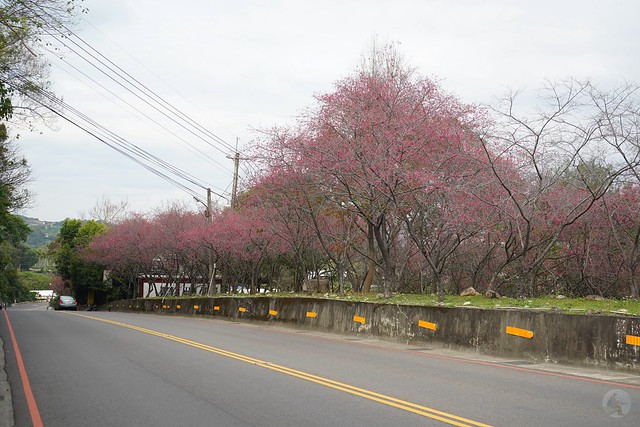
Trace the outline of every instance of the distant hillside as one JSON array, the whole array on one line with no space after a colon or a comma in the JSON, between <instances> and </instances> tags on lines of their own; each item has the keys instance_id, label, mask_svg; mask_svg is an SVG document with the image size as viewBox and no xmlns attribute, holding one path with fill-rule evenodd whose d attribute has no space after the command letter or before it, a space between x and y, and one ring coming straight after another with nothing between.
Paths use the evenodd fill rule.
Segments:
<instances>
[{"instance_id":1,"label":"distant hillside","mask_svg":"<svg viewBox=\"0 0 640 427\"><path fill-rule=\"evenodd\" d=\"M45 221L41 221L37 219L20 216L33 232L28 236L26 244L30 247L39 247L48 244L56 239L63 223L63 221L55 222Z\"/></svg>"}]
</instances>

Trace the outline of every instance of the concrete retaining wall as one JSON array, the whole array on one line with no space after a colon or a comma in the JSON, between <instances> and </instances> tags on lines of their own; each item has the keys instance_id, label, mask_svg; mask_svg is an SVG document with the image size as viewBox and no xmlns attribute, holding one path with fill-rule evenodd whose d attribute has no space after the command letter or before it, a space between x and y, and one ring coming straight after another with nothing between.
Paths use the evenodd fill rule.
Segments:
<instances>
[{"instance_id":1,"label":"concrete retaining wall","mask_svg":"<svg viewBox=\"0 0 640 427\"><path fill-rule=\"evenodd\" d=\"M148 300L140 299L114 302L103 308L120 311L154 312L164 314L219 316L235 319L274 322L293 325L297 327L374 337L383 337L410 343L431 343L456 348L470 348L486 354L611 368L636 370L640 369L640 319L632 316L584 315L514 309L491 309L406 306L302 298L236 297Z\"/></svg>"}]
</instances>

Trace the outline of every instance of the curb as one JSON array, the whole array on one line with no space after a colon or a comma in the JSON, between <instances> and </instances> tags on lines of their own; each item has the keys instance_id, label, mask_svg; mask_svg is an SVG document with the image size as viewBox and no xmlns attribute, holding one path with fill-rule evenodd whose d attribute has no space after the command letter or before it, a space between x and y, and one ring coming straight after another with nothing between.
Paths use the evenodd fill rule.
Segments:
<instances>
[{"instance_id":1,"label":"curb","mask_svg":"<svg viewBox=\"0 0 640 427\"><path fill-rule=\"evenodd\" d=\"M13 408L10 385L8 381L5 366L5 355L3 342L0 337L0 426L14 427L14 415Z\"/></svg>"}]
</instances>

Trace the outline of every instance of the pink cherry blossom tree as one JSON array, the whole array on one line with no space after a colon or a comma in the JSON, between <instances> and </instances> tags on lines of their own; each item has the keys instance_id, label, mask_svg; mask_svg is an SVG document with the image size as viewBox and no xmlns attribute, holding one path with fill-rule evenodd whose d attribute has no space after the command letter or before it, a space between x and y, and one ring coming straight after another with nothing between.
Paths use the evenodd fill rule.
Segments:
<instances>
[{"instance_id":1,"label":"pink cherry blossom tree","mask_svg":"<svg viewBox=\"0 0 640 427\"><path fill-rule=\"evenodd\" d=\"M607 230L612 243L609 247L611 253L618 252L624 273L623 277L619 277L618 283L625 283L627 292L621 293L636 299L640 296L638 280L638 275L640 268L640 184L625 185L614 192L610 192L603 198L602 209L606 216L606 222L609 226Z\"/></svg>"},{"instance_id":2,"label":"pink cherry blossom tree","mask_svg":"<svg viewBox=\"0 0 640 427\"><path fill-rule=\"evenodd\" d=\"M176 294L180 295L186 292L194 294L200 293L208 287L208 255L204 249L193 246L189 247L184 245L183 237L194 229L203 229L207 219L200 213L195 212L183 205L177 204L172 204L157 212L152 220L153 224L152 235L156 250L155 261L155 266L167 279L167 283L175 284Z\"/></svg>"},{"instance_id":3,"label":"pink cherry blossom tree","mask_svg":"<svg viewBox=\"0 0 640 427\"><path fill-rule=\"evenodd\" d=\"M229 275L235 276L235 282L245 285L249 285L250 292L257 292L259 288L260 273L271 258L279 255L282 251L283 246L282 242L274 232L273 225L262 218L260 209L252 210L241 206L240 210L227 209L209 225L206 232L214 247L222 254L221 260L229 270ZM231 282L225 284L231 287ZM228 276L225 280L229 281Z\"/></svg>"},{"instance_id":4,"label":"pink cherry blossom tree","mask_svg":"<svg viewBox=\"0 0 640 427\"><path fill-rule=\"evenodd\" d=\"M537 114L529 115L519 112L516 93L509 95L493 110L495 119L493 127L485 134L478 136L484 147L486 159L501 187L502 203L498 206L505 221L501 229L500 246L492 258L494 272L490 280L488 293L495 293L503 283L515 283L517 295L529 295L533 293L546 259L560 241L564 231L588 212L606 192L618 175L618 170L598 181L590 181L591 172L588 167L603 140L597 132L600 120L589 103L590 83L567 81L557 84L550 84L541 92L543 104ZM576 179L567 182L566 177L577 170Z\"/></svg>"},{"instance_id":5,"label":"pink cherry blossom tree","mask_svg":"<svg viewBox=\"0 0 640 427\"><path fill-rule=\"evenodd\" d=\"M152 237L153 233L153 224L142 214L133 214L124 220L111 227L107 232L97 236L91 241L91 255L101 262L118 279L128 284L129 294L133 296L133 287L137 285L138 278L146 278L156 292L154 260L157 254Z\"/></svg>"},{"instance_id":6,"label":"pink cherry blossom tree","mask_svg":"<svg viewBox=\"0 0 640 427\"><path fill-rule=\"evenodd\" d=\"M297 128L272 132L262 146L262 156L268 158L268 164L300 170L318 187L316 192L339 209L350 213L362 221L369 248L377 248L376 252L369 251L370 265L365 283L372 279L376 263L381 273L381 287L386 295L397 288L399 275L399 240L404 231L403 222L397 212L400 198L409 193L422 191L440 178L440 166L453 146L460 143L461 136L473 120L473 110L442 91L435 82L421 77L404 64L393 49L387 49L373 59L370 66L337 83L334 92L317 97L318 107L304 116Z\"/></svg>"}]
</instances>

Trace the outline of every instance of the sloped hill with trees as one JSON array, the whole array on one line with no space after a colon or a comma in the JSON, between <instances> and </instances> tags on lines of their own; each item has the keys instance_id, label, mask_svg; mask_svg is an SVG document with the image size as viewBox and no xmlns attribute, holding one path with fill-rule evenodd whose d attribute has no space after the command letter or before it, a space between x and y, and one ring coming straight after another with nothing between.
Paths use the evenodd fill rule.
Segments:
<instances>
[{"instance_id":1,"label":"sloped hill with trees","mask_svg":"<svg viewBox=\"0 0 640 427\"><path fill-rule=\"evenodd\" d=\"M37 220L38 219L21 216L20 217L27 225L31 231L27 238L26 245L32 248L36 248L45 246L52 242L57 238L63 223L63 221L54 222Z\"/></svg>"}]
</instances>

